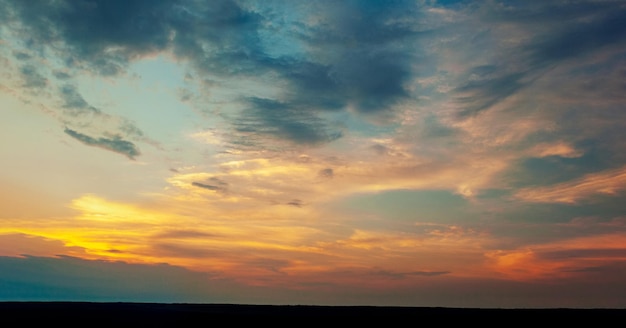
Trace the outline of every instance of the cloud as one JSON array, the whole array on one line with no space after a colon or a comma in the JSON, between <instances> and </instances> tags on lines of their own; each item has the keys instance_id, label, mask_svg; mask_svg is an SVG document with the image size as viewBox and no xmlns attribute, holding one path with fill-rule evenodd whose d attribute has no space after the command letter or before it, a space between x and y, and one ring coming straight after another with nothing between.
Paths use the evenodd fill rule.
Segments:
<instances>
[{"instance_id":1,"label":"cloud","mask_svg":"<svg viewBox=\"0 0 626 328\"><path fill-rule=\"evenodd\" d=\"M280 78L278 82L286 88L280 96L272 99L300 112L310 115L313 111L332 112L352 108L355 114L375 115L392 113L396 105L411 98L407 86L412 76L415 65L414 59L419 55L419 35L407 18L415 13L416 5L409 2L400 1L383 5L371 3L330 3L322 2L299 7L301 14L307 16L309 20L302 20L283 27L285 31L294 31L284 36L293 40L298 56L286 55L273 59L269 68ZM279 12L290 8L271 8Z\"/></svg>"},{"instance_id":2,"label":"cloud","mask_svg":"<svg viewBox=\"0 0 626 328\"><path fill-rule=\"evenodd\" d=\"M77 140L86 145L91 146L97 147L115 152L124 155L130 159L134 160L136 156L140 155L139 149L131 142L124 140L118 135L113 136L112 138L108 138L102 137L96 139L92 137L75 131L68 128L65 128L64 132L73 138Z\"/></svg>"},{"instance_id":3,"label":"cloud","mask_svg":"<svg viewBox=\"0 0 626 328\"><path fill-rule=\"evenodd\" d=\"M211 238L219 235L193 230L186 230L180 229L178 230L171 230L162 232L155 236L155 238L160 239L188 239L188 238L192 239L197 238Z\"/></svg>"},{"instance_id":4,"label":"cloud","mask_svg":"<svg viewBox=\"0 0 626 328\"><path fill-rule=\"evenodd\" d=\"M207 182L209 183L193 182L192 181L192 185L198 187L209 190L214 191L224 192L228 191L228 188L229 184L220 179L216 177L211 177L207 179Z\"/></svg>"},{"instance_id":5,"label":"cloud","mask_svg":"<svg viewBox=\"0 0 626 328\"><path fill-rule=\"evenodd\" d=\"M169 21L176 34L171 42L174 54L180 58L189 60L195 68L201 72L220 75L254 75L264 71L267 58L261 52L258 31L263 21L258 14L242 7L240 3L229 0L220 0L208 5L198 2L191 2L175 4L170 9Z\"/></svg>"},{"instance_id":6,"label":"cloud","mask_svg":"<svg viewBox=\"0 0 626 328\"><path fill-rule=\"evenodd\" d=\"M517 92L525 85L521 80L525 75L521 73L512 73L507 75L491 77L491 76L475 78L463 85L456 88L454 91L457 95L456 98L463 108L460 114L463 116L476 114L489 108ZM478 72L482 67L473 69ZM500 71L497 69L493 68L493 71Z\"/></svg>"},{"instance_id":7,"label":"cloud","mask_svg":"<svg viewBox=\"0 0 626 328\"><path fill-rule=\"evenodd\" d=\"M351 103L361 112L377 112L391 109L398 102L409 97L404 85L411 74L408 65L404 64L406 54L388 53L379 54L373 53L364 54L357 49L358 53L346 53L338 63L341 81L342 85L346 85L346 91Z\"/></svg>"},{"instance_id":8,"label":"cloud","mask_svg":"<svg viewBox=\"0 0 626 328\"><path fill-rule=\"evenodd\" d=\"M173 40L175 52L181 56L190 58L196 67L209 74L246 75L253 78L262 75L275 75L280 79L276 82L286 88L284 95L271 100L286 103L289 107L300 108L307 111L312 109L335 110L352 103L357 110L366 112L387 110L394 102L407 95L403 85L409 77L410 64L406 59L410 52L401 50L382 50L382 45L388 45L411 33L410 27L391 21L395 14L407 14L401 6L377 6L374 10L370 4L337 4L321 3L310 6L297 6L301 14L317 21L323 14L325 22L318 24L306 24L306 20L291 21L289 15L290 5L280 6L254 6L254 11L247 9L252 5L243 2L239 6L225 0L214 7L186 6L187 11L179 13L186 21L176 25L177 30L186 32ZM278 32L282 37L293 41L293 46L277 49L269 46ZM214 51L207 52L200 51L203 44L216 46ZM216 27L220 27L220 37L216 36L214 30L205 28L200 32L199 27ZM286 20L281 22L272 18L278 13L283 14ZM189 14L192 9L204 15L194 16ZM197 17L214 17L210 20L202 21Z\"/></svg>"},{"instance_id":9,"label":"cloud","mask_svg":"<svg viewBox=\"0 0 626 328\"><path fill-rule=\"evenodd\" d=\"M13 54L15 58L21 61L24 61L30 59L31 57L32 56L27 53L18 51L14 51Z\"/></svg>"},{"instance_id":10,"label":"cloud","mask_svg":"<svg viewBox=\"0 0 626 328\"><path fill-rule=\"evenodd\" d=\"M214 249L203 247L193 247L168 243L156 243L151 246L157 253L163 256L181 258L191 258L204 259L214 257L223 256L223 251L218 249Z\"/></svg>"},{"instance_id":11,"label":"cloud","mask_svg":"<svg viewBox=\"0 0 626 328\"><path fill-rule=\"evenodd\" d=\"M426 277L435 276L439 276L449 274L451 273L447 271L423 271L401 272L393 272L385 270L381 270L379 271L375 271L371 272L372 275L386 277L392 279L404 279L410 276L422 276Z\"/></svg>"},{"instance_id":12,"label":"cloud","mask_svg":"<svg viewBox=\"0 0 626 328\"><path fill-rule=\"evenodd\" d=\"M48 2L39 2L27 5L18 1L4 1L3 6L9 10L7 16L22 23L34 47L39 46L45 42L60 42L66 49L58 49L63 52L68 66L85 64L101 74L110 75L119 73L129 61L137 56L164 49L168 41L168 27L165 17L172 5L171 1L113 1L76 2L72 1Z\"/></svg>"},{"instance_id":13,"label":"cloud","mask_svg":"<svg viewBox=\"0 0 626 328\"><path fill-rule=\"evenodd\" d=\"M101 114L100 110L88 104L81 95L76 89L73 85L65 84L60 89L60 93L62 98L64 102L63 107L72 110L77 114L88 113Z\"/></svg>"},{"instance_id":14,"label":"cloud","mask_svg":"<svg viewBox=\"0 0 626 328\"><path fill-rule=\"evenodd\" d=\"M304 145L314 145L329 142L341 138L342 132L331 124L315 115L302 109L290 107L290 104L283 103L268 99L256 98L251 98L248 101L250 107L246 110L232 123L237 131L248 141L270 136Z\"/></svg>"},{"instance_id":15,"label":"cloud","mask_svg":"<svg viewBox=\"0 0 626 328\"><path fill-rule=\"evenodd\" d=\"M283 92L261 96L242 88L240 92L246 106L241 116L231 115L234 128L233 142L241 144L259 136L291 141L296 144L317 145L335 140L343 136L342 130L318 114L352 108L362 114L391 112L400 101L412 99L406 87L411 78L418 34L407 20L417 8L409 2L403 1L386 5L353 3L337 4L324 2L310 5L262 4L224 0L211 3L167 1L115 1L76 2L68 1L38 3L27 6L19 2L5 1L11 21L22 26L31 43L43 47L51 42L57 43L58 58L64 58L65 68L76 71L86 68L102 75L115 75L124 71L131 62L150 54L170 51L180 62L189 64L201 79L215 80L219 88L228 88L241 79L264 86L270 85ZM89 108L71 86L63 86L60 91L67 108ZM297 7L306 19L290 18L291 5ZM292 45L276 46L277 36L293 41ZM33 78L31 85L41 85L42 80ZM276 20L276 14L283 15L284 20Z\"/></svg>"},{"instance_id":16,"label":"cloud","mask_svg":"<svg viewBox=\"0 0 626 328\"><path fill-rule=\"evenodd\" d=\"M626 17L626 9L617 2L611 1L601 2L581 1L574 3L561 3L557 2L531 3L515 2L508 6L471 6L464 8L460 7L455 13L463 15L452 25L458 27L458 32L442 34L452 38L458 38L456 42L447 44L442 52L445 59L466 62L446 71L448 63L442 61L439 68L453 77L450 92L445 92L457 102L457 112L462 119L489 109L516 95L546 76L559 66L576 63L586 63L593 56L624 48L621 42L626 34L626 30L620 22ZM463 51L463 54L447 54L446 51Z\"/></svg>"},{"instance_id":17,"label":"cloud","mask_svg":"<svg viewBox=\"0 0 626 328\"><path fill-rule=\"evenodd\" d=\"M228 134L233 144L254 147L272 142L272 138L291 141L298 145L319 145L345 137L346 130L320 115L349 109L356 115L394 115L403 103L431 97L428 88L413 88L415 78L449 76L447 94L456 101L461 119L484 111L522 91L546 72L546 68L582 54L601 51L603 47L617 44L625 32L619 23L625 11L614 2L581 2L565 5L557 3L539 4L514 3L509 6L461 6L437 9L407 1L376 3L342 3L290 4L237 2L225 0L212 3L168 1L114 1L88 2L42 2L27 6L17 1L4 1L11 22L23 24L31 48L42 47L50 41L61 43L67 69L79 69L85 65L104 75L120 73L131 62L150 54L171 52L180 63L187 63L194 69L199 81L210 79L217 85L210 91L229 89L245 80L254 87L239 87L233 101L241 102L240 115L233 113L225 114L236 132ZM68 107L77 108L85 105L76 93L62 87L60 92ZM443 18L453 14L461 19L448 25L437 23L430 16ZM45 85L43 80L30 71L28 85L39 87ZM463 64L455 70L449 64L451 56ZM442 47L458 52L452 55L442 51ZM257 91L255 87L269 88L270 92ZM501 33L510 33L511 37L503 38Z\"/></svg>"},{"instance_id":18,"label":"cloud","mask_svg":"<svg viewBox=\"0 0 626 328\"><path fill-rule=\"evenodd\" d=\"M75 246L68 246L59 240L46 238L34 235L19 233L11 233L7 234L0 234L0 256L23 256L27 255L34 256L55 256L60 254L67 255L82 256L86 255L85 249Z\"/></svg>"},{"instance_id":19,"label":"cloud","mask_svg":"<svg viewBox=\"0 0 626 328\"><path fill-rule=\"evenodd\" d=\"M192 182L192 185L198 187L210 190L219 190L219 187L214 186L201 183L197 182Z\"/></svg>"},{"instance_id":20,"label":"cloud","mask_svg":"<svg viewBox=\"0 0 626 328\"><path fill-rule=\"evenodd\" d=\"M296 207L302 207L304 205L302 201L298 199L294 199L287 203L287 205L288 205Z\"/></svg>"},{"instance_id":21,"label":"cloud","mask_svg":"<svg viewBox=\"0 0 626 328\"><path fill-rule=\"evenodd\" d=\"M206 184L197 182L192 182L192 185L198 187L209 190L214 191L223 191L224 189L223 187L211 185Z\"/></svg>"},{"instance_id":22,"label":"cloud","mask_svg":"<svg viewBox=\"0 0 626 328\"><path fill-rule=\"evenodd\" d=\"M48 84L48 80L41 74L39 72L34 66L30 65L26 65L21 67L20 71L24 80L24 87L28 88L39 89L46 87Z\"/></svg>"},{"instance_id":23,"label":"cloud","mask_svg":"<svg viewBox=\"0 0 626 328\"><path fill-rule=\"evenodd\" d=\"M334 170L331 168L326 168L319 171L318 172L318 176L320 176L322 178L328 179L332 179L334 176Z\"/></svg>"},{"instance_id":24,"label":"cloud","mask_svg":"<svg viewBox=\"0 0 626 328\"><path fill-rule=\"evenodd\" d=\"M593 196L600 195L617 195L621 191L626 189L626 167L620 167L620 168L593 173L588 174L579 178L569 181L548 186L523 188L516 192L514 196L519 199L531 202L577 203L581 201L588 200Z\"/></svg>"},{"instance_id":25,"label":"cloud","mask_svg":"<svg viewBox=\"0 0 626 328\"><path fill-rule=\"evenodd\" d=\"M550 143L537 143L530 151L531 155L539 157L543 157L558 156L566 158L577 158L583 156L583 152L573 147L567 143L560 141L562 142Z\"/></svg>"},{"instance_id":26,"label":"cloud","mask_svg":"<svg viewBox=\"0 0 626 328\"><path fill-rule=\"evenodd\" d=\"M621 232L607 231L605 233L593 234L587 234L580 236L552 240L537 244L527 244L515 249L488 251L485 256L496 271L500 272L513 279L530 281L567 279L574 280L582 278L597 277L602 276L605 281L618 281L623 274L626 255L624 251L624 244L626 240ZM600 268L602 267L608 270L588 270L592 268Z\"/></svg>"},{"instance_id":27,"label":"cloud","mask_svg":"<svg viewBox=\"0 0 626 328\"><path fill-rule=\"evenodd\" d=\"M53 73L54 77L58 79L59 80L69 80L72 76L66 72L60 71L54 71Z\"/></svg>"},{"instance_id":28,"label":"cloud","mask_svg":"<svg viewBox=\"0 0 626 328\"><path fill-rule=\"evenodd\" d=\"M573 8L577 8L581 11L576 12L576 16L565 21L551 33L537 37L529 47L531 63L543 66L552 64L586 55L592 52L596 52L605 47L620 43L626 36L626 28L622 23L626 17L626 8L614 2L609 1L604 3L596 3L584 2ZM561 11L569 9L562 7L570 5L556 5L557 8L546 8ZM551 7L555 5L547 5Z\"/></svg>"},{"instance_id":29,"label":"cloud","mask_svg":"<svg viewBox=\"0 0 626 328\"><path fill-rule=\"evenodd\" d=\"M542 260L550 260L554 261L574 259L614 259L618 260L622 259L626 259L626 249L605 248L607 249L599 248L585 248L583 249L575 249L559 250L542 252L539 256Z\"/></svg>"},{"instance_id":30,"label":"cloud","mask_svg":"<svg viewBox=\"0 0 626 328\"><path fill-rule=\"evenodd\" d=\"M211 91L232 90L240 81L281 91L262 94L243 86L229 102L242 105L224 116L232 123L233 132L224 134L234 147L272 147L275 139L298 145L319 145L334 141L344 136L344 126L326 118L325 114L352 108L355 114L390 113L398 103L411 99L407 86L411 79L418 34L406 20L416 8L409 2L399 2L391 5L322 3L309 5L272 3L262 4L221 0L208 5L200 2L143 1L43 2L27 6L19 2L4 0L9 25L16 36L27 36L26 49L57 56L62 67L52 68L52 72L63 85L58 88L64 107L81 113L97 109L87 103L74 87L73 76L86 69L105 76L121 74L133 62L145 56L157 53L171 53L179 63L189 65L200 82L206 79L214 81ZM44 81L31 72L29 85L41 87ZM291 18L293 6L298 7L302 19ZM279 37L291 42L275 45ZM45 45L55 43L54 49Z\"/></svg>"}]
</instances>

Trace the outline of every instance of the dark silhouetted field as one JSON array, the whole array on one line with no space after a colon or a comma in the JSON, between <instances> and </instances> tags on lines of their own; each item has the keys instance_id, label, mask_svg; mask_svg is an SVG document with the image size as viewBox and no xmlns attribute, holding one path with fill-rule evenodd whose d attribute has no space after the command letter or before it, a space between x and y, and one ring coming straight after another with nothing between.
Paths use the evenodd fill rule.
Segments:
<instances>
[{"instance_id":1,"label":"dark silhouetted field","mask_svg":"<svg viewBox=\"0 0 626 328\"><path fill-rule=\"evenodd\" d=\"M137 325L141 327L156 326L216 326L225 323L242 322L259 323L266 321L272 323L286 322L292 324L305 325L314 322L334 322L338 319L349 319L351 323L375 323L387 326L405 325L422 326L435 323L456 322L500 323L508 325L521 322L530 323L547 318L556 319L561 324L565 322L582 323L580 320L593 319L590 323L600 326L619 323L613 320L626 318L626 310L618 309L487 309L407 307L349 306L260 305L204 304L123 303L49 302L0 302L0 327L13 327L17 324L40 323L49 324L53 323L66 324L88 327L105 324Z\"/></svg>"}]
</instances>

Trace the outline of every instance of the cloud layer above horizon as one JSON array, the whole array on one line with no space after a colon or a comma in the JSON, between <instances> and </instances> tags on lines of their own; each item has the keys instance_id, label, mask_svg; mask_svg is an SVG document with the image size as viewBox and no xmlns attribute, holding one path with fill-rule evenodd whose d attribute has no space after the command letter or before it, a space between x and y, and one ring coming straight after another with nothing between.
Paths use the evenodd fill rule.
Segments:
<instances>
[{"instance_id":1,"label":"cloud layer above horizon","mask_svg":"<svg viewBox=\"0 0 626 328\"><path fill-rule=\"evenodd\" d=\"M27 266L50 260L68 268L108 266L134 277L146 265L176 280L207 281L208 294L214 278L236 287L231 294L220 289L222 300L246 302L245 289L281 291L265 303L308 302L297 293L311 294L309 302L473 306L447 286L506 286L507 296L498 293L476 300L475 306L498 306L497 299L518 306L626 306L626 299L593 284L601 280L623 290L626 255L626 110L626 5L620 1L354 1L256 1L132 0L25 1L0 0L0 119L3 154L0 195L0 266ZM559 290L564 296L540 301L541 291ZM146 282L160 301L173 295ZM190 299L220 300L187 290ZM580 290L579 299L564 291L569 284ZM438 297L433 286L445 291Z\"/></svg>"}]
</instances>

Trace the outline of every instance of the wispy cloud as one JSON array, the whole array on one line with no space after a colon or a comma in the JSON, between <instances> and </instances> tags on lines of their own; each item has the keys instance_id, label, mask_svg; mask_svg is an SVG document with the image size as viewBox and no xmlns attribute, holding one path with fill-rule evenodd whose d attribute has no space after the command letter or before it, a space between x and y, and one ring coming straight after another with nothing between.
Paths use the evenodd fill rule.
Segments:
<instances>
[{"instance_id":1,"label":"wispy cloud","mask_svg":"<svg viewBox=\"0 0 626 328\"><path fill-rule=\"evenodd\" d=\"M448 274L451 272L443 271L424 271L402 272L391 272L382 270L380 271L376 271L372 272L372 275L379 276L387 277L391 279L403 279L410 276L423 276L427 277L432 276L439 276Z\"/></svg>"},{"instance_id":2,"label":"wispy cloud","mask_svg":"<svg viewBox=\"0 0 626 328\"><path fill-rule=\"evenodd\" d=\"M342 133L337 127L333 127L332 122L327 122L302 108L292 107L292 105L278 102L274 100L255 98L248 100L250 108L245 110L233 123L236 131L242 134L242 138L246 141L257 147L262 145L254 145L254 140L268 136L291 141L299 144L312 145L329 142L341 137Z\"/></svg>"},{"instance_id":3,"label":"wispy cloud","mask_svg":"<svg viewBox=\"0 0 626 328\"><path fill-rule=\"evenodd\" d=\"M623 7L616 7L614 2L583 2L573 6L569 13L574 14L564 21L553 33L536 38L529 48L531 62L537 65L551 65L565 60L574 59L619 43L626 35L626 29L621 23L626 17L626 12ZM570 4L559 4L555 5L549 4L547 8L554 7L561 12Z\"/></svg>"},{"instance_id":4,"label":"wispy cloud","mask_svg":"<svg viewBox=\"0 0 626 328\"><path fill-rule=\"evenodd\" d=\"M597 195L618 195L622 190L626 189L626 168L622 167L620 168L589 174L577 179L553 185L521 189L515 195L516 198L526 201L535 202L547 202L576 203L587 200Z\"/></svg>"},{"instance_id":5,"label":"wispy cloud","mask_svg":"<svg viewBox=\"0 0 626 328\"><path fill-rule=\"evenodd\" d=\"M215 177L212 177L207 180L207 182L195 182L197 181L192 182L192 185L198 187L209 190L213 191L226 192L228 189L229 184Z\"/></svg>"},{"instance_id":6,"label":"wispy cloud","mask_svg":"<svg viewBox=\"0 0 626 328\"><path fill-rule=\"evenodd\" d=\"M23 77L24 81L24 87L28 88L37 89L45 88L48 84L48 80L42 75L38 71L34 66L30 65L26 65L21 68L21 73Z\"/></svg>"},{"instance_id":7,"label":"wispy cloud","mask_svg":"<svg viewBox=\"0 0 626 328\"><path fill-rule=\"evenodd\" d=\"M61 87L60 93L64 102L63 107L73 111L77 114L88 113L101 114L100 110L88 104L85 100L73 85L66 84Z\"/></svg>"},{"instance_id":8,"label":"wispy cloud","mask_svg":"<svg viewBox=\"0 0 626 328\"><path fill-rule=\"evenodd\" d=\"M64 132L68 135L86 145L102 148L111 151L124 155L132 160L137 156L140 155L139 149L131 142L124 140L118 135L113 136L109 138L103 137L95 138L75 131L68 128L65 128Z\"/></svg>"}]
</instances>

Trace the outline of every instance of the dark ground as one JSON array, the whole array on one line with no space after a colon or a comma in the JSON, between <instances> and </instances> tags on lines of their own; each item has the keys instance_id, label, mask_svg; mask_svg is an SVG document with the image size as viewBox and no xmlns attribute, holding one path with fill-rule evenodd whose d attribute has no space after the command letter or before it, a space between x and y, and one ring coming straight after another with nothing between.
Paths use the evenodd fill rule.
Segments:
<instances>
[{"instance_id":1,"label":"dark ground","mask_svg":"<svg viewBox=\"0 0 626 328\"><path fill-rule=\"evenodd\" d=\"M184 326L208 326L223 325L225 319L229 323L240 322L261 323L265 320L274 324L284 321L303 326L308 324L326 322L332 323L339 319L347 319L351 326L355 323L383 323L387 326L406 325L420 326L453 322L497 323L507 325L525 323L545 323L544 319L557 319L551 322L562 324L566 322L579 323L589 322L598 327L623 323L620 319L626 319L626 309L483 309L424 307L333 306L275 305L191 304L135 303L42 302L0 302L0 327L13 327L17 324L44 323L77 324L82 327L112 324L126 325L179 327Z\"/></svg>"}]
</instances>

